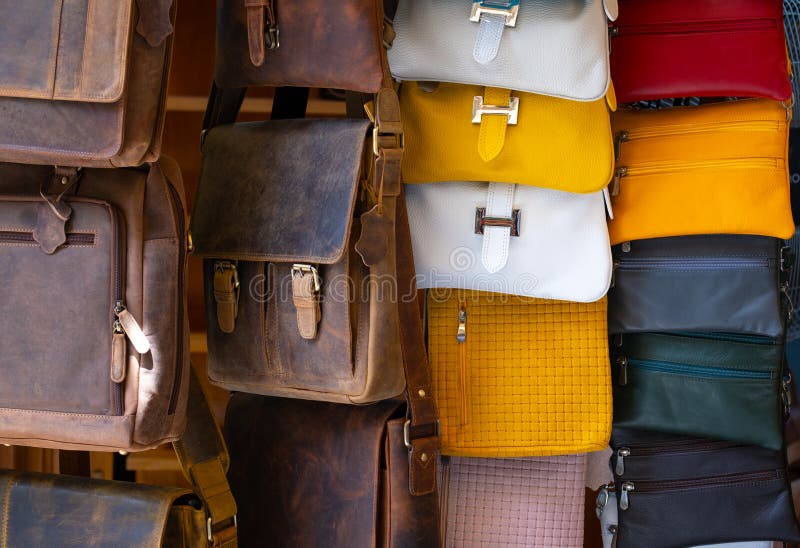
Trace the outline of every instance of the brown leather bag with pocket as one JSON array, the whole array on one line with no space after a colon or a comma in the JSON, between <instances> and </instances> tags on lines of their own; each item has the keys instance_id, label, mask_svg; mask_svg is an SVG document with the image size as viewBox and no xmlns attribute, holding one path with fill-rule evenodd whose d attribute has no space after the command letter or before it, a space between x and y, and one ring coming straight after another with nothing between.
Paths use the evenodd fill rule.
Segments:
<instances>
[{"instance_id":1,"label":"brown leather bag with pocket","mask_svg":"<svg viewBox=\"0 0 800 548\"><path fill-rule=\"evenodd\" d=\"M385 27L382 0L217 0L217 36L215 81L221 87L230 88L260 85L335 88L375 94L381 87L383 75L389 68L381 52Z\"/></svg>"},{"instance_id":2,"label":"brown leather bag with pocket","mask_svg":"<svg viewBox=\"0 0 800 548\"><path fill-rule=\"evenodd\" d=\"M3 122L0 126L0 161L39 164L97 167L127 167L157 160L160 151L175 12L174 0L70 0L26 0L22 2L0 2L0 110Z\"/></svg>"},{"instance_id":3,"label":"brown leather bag with pocket","mask_svg":"<svg viewBox=\"0 0 800 548\"><path fill-rule=\"evenodd\" d=\"M187 392L188 342L185 289L187 239L185 206L180 172L174 161L163 157L160 163L125 169L75 169L0 163L0 315L0 370L5 378L0 384L0 442L16 445L89 450L143 450L177 439L184 430Z\"/></svg>"}]
</instances>

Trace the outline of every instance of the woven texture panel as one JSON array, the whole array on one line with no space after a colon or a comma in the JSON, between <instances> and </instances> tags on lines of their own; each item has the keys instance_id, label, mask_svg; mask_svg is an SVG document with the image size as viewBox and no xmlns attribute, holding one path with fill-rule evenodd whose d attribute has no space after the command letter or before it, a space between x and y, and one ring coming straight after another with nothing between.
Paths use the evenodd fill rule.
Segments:
<instances>
[{"instance_id":1,"label":"woven texture panel","mask_svg":"<svg viewBox=\"0 0 800 548\"><path fill-rule=\"evenodd\" d=\"M443 455L485 457L524 457L562 455L602 450L608 445L611 429L612 407L607 337L606 300L586 304L534 299L480 292L454 291L445 293L430 291L428 299L428 342L434 391L441 421L442 451ZM458 343L459 312L462 307L467 311L465 342Z\"/></svg>"},{"instance_id":2,"label":"woven texture panel","mask_svg":"<svg viewBox=\"0 0 800 548\"><path fill-rule=\"evenodd\" d=\"M443 531L446 548L494 547L541 547L578 548L584 545L584 488L587 463L585 454L569 456L528 459L491 459L451 458L449 465L443 465L441 486Z\"/></svg>"}]
</instances>

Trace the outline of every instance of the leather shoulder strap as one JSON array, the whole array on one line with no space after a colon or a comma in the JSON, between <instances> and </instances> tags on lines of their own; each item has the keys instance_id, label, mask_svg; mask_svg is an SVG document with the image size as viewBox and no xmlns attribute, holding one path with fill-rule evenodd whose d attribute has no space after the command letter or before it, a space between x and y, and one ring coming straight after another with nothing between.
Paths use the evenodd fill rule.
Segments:
<instances>
[{"instance_id":1,"label":"leather shoulder strap","mask_svg":"<svg viewBox=\"0 0 800 548\"><path fill-rule=\"evenodd\" d=\"M214 547L236 548L238 544L236 526L237 507L226 477L230 462L227 448L221 432L215 421L200 383L193 369L191 373L186 432L182 438L173 445L185 475L204 504L208 515L208 536L209 544Z\"/></svg>"}]
</instances>

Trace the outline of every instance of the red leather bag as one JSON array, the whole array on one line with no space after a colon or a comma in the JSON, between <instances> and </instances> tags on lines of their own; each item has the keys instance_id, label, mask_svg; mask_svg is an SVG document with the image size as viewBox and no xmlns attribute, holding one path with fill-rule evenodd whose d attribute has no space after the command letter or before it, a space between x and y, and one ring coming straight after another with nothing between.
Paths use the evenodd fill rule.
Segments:
<instances>
[{"instance_id":1,"label":"red leather bag","mask_svg":"<svg viewBox=\"0 0 800 548\"><path fill-rule=\"evenodd\" d=\"M719 97L723 96L758 97L787 100L792 96L781 0L619 0L619 16L611 31L611 71L619 103L677 97Z\"/></svg>"}]
</instances>

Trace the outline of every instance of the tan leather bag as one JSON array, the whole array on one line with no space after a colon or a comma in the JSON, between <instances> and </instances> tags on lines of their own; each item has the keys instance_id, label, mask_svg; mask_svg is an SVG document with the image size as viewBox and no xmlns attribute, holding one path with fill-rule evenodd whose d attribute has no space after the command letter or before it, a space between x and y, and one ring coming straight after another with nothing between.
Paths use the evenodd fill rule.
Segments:
<instances>
[{"instance_id":1,"label":"tan leather bag","mask_svg":"<svg viewBox=\"0 0 800 548\"><path fill-rule=\"evenodd\" d=\"M367 119L292 119L214 126L205 137L202 169L191 229L195 254L205 259L206 299L210 380L225 389L268 395L346 403L370 403L402 394L405 386L397 301L404 296L396 284L396 249L411 249L409 240L397 241L395 223L400 192L399 165L402 156L398 99L393 89L385 89L376 97L376 130Z\"/></svg>"},{"instance_id":2,"label":"tan leather bag","mask_svg":"<svg viewBox=\"0 0 800 548\"><path fill-rule=\"evenodd\" d=\"M173 487L160 487L116 481L108 481L69 476L0 471L0 513L3 517L0 533L0 546L119 546L149 548L160 546L175 548L235 548L237 544L236 514L237 507L226 479L230 459L225 443L212 415L199 383L192 374L190 399L192 404L185 436L173 445L192 489Z\"/></svg>"},{"instance_id":3,"label":"tan leather bag","mask_svg":"<svg viewBox=\"0 0 800 548\"><path fill-rule=\"evenodd\" d=\"M0 386L0 442L51 448L102 450L141 450L177 439L184 430L187 388L188 326L186 319L185 282L187 239L182 181L175 161L163 157L161 163L134 169L70 169L0 163L0 315L0 366L4 379Z\"/></svg>"},{"instance_id":4,"label":"tan leather bag","mask_svg":"<svg viewBox=\"0 0 800 548\"><path fill-rule=\"evenodd\" d=\"M160 151L175 12L174 0L25 0L25 2L0 2L0 110L3 122L0 126L0 161L94 167L127 167L157 160Z\"/></svg>"},{"instance_id":5,"label":"tan leather bag","mask_svg":"<svg viewBox=\"0 0 800 548\"><path fill-rule=\"evenodd\" d=\"M375 94L381 87L383 75L389 67L381 52L384 28L382 0L302 0L217 0L217 37L215 82L222 87L240 87L257 85L327 87Z\"/></svg>"}]
</instances>

